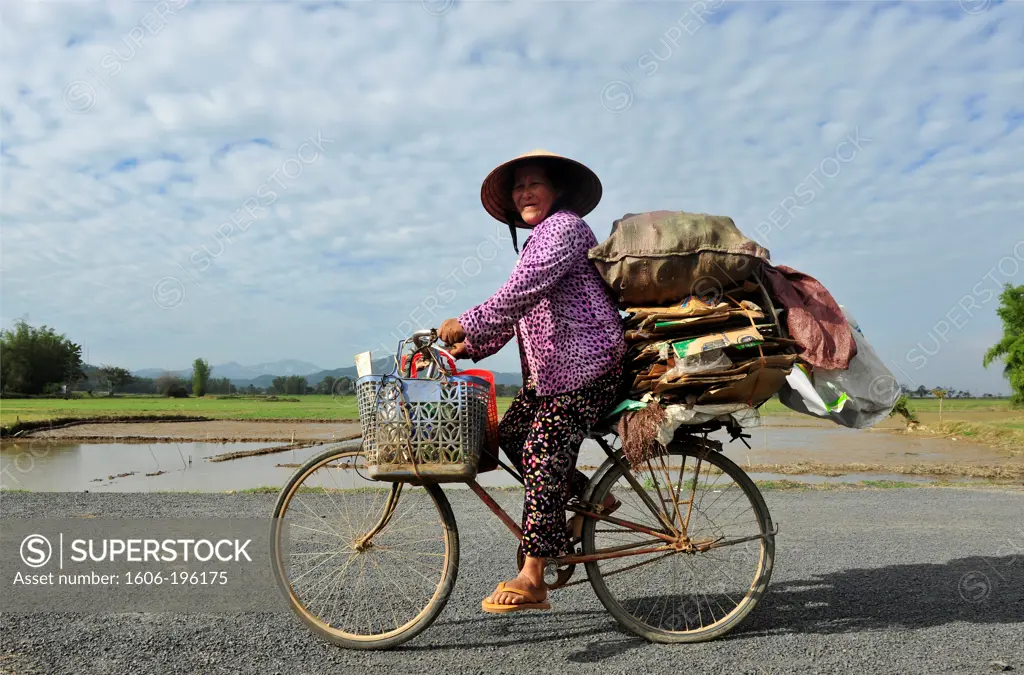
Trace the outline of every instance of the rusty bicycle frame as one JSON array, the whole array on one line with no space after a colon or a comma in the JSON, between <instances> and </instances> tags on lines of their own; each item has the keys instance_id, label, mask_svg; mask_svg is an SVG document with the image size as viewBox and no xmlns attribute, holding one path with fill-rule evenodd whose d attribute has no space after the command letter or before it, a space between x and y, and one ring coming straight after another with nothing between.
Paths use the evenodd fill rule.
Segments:
<instances>
[{"instance_id":1,"label":"rusty bicycle frame","mask_svg":"<svg viewBox=\"0 0 1024 675\"><path fill-rule=\"evenodd\" d=\"M659 553L699 553L714 549L743 543L777 534L777 526L770 532L728 540L714 540L695 542L688 537L687 532L697 486L696 478L691 483L689 498L683 501L668 479L668 491L672 497L673 511L671 515L660 510L635 477L629 465L618 455L605 438L611 431L592 433L587 436L598 443L610 461L620 466L627 481L656 519L661 522L665 530L659 531L638 523L602 513L590 504L580 505L570 502L565 509L571 512L651 536L655 540L601 549L591 554L571 554L548 559L560 567L616 558ZM521 528L475 479L465 483L521 542L523 536ZM497 459L498 465L522 484L524 480L516 471ZM696 454L695 476L699 475L703 454ZM659 557L617 571L626 571L660 559ZM681 477L686 466L686 455L679 472ZM688 506L684 516L681 506ZM649 459L648 466L654 472ZM663 471L667 473L667 467L662 467Z\"/></svg>"}]
</instances>

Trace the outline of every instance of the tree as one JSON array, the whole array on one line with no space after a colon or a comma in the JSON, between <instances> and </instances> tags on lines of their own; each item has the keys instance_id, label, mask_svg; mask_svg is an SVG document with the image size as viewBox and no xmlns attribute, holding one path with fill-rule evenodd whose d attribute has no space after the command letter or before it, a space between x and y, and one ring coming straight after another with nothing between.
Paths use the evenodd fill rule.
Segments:
<instances>
[{"instance_id":1,"label":"tree","mask_svg":"<svg viewBox=\"0 0 1024 675\"><path fill-rule=\"evenodd\" d=\"M924 398L928 393L928 389L924 385L920 385L914 392L915 396L919 398Z\"/></svg>"},{"instance_id":2,"label":"tree","mask_svg":"<svg viewBox=\"0 0 1024 675\"><path fill-rule=\"evenodd\" d=\"M119 389L135 381L135 377L126 369L114 366L103 365L98 370L98 374L101 381L109 387L109 395L112 396L115 390Z\"/></svg>"},{"instance_id":3,"label":"tree","mask_svg":"<svg viewBox=\"0 0 1024 675\"><path fill-rule=\"evenodd\" d=\"M63 383L69 393L73 382L86 378L82 368L81 347L45 325L40 328L31 327L23 320L17 320L13 331L0 330L0 387L4 391L36 395Z\"/></svg>"},{"instance_id":4,"label":"tree","mask_svg":"<svg viewBox=\"0 0 1024 675\"><path fill-rule=\"evenodd\" d=\"M943 400L949 395L949 390L940 387L932 390L931 393L935 396L940 399L939 418L939 422L941 425L942 419Z\"/></svg>"},{"instance_id":5,"label":"tree","mask_svg":"<svg viewBox=\"0 0 1024 675\"><path fill-rule=\"evenodd\" d=\"M1024 405L1024 285L1014 287L1006 284L1000 298L1001 303L996 312L1003 322L1003 338L987 351L983 360L983 366L987 368L993 361L1000 358L1004 360L1003 376L1009 381L1012 391L1011 404L1016 405Z\"/></svg>"},{"instance_id":6,"label":"tree","mask_svg":"<svg viewBox=\"0 0 1024 675\"><path fill-rule=\"evenodd\" d=\"M329 393L338 396L345 396L355 394L355 388L352 379L346 376L342 376L334 381L331 389Z\"/></svg>"},{"instance_id":7,"label":"tree","mask_svg":"<svg viewBox=\"0 0 1024 675\"><path fill-rule=\"evenodd\" d=\"M328 395L332 394L335 385L336 377L329 375L323 378L317 385L315 389L317 394Z\"/></svg>"},{"instance_id":8,"label":"tree","mask_svg":"<svg viewBox=\"0 0 1024 675\"><path fill-rule=\"evenodd\" d=\"M272 392L282 394L290 394L297 395L306 394L309 390L308 382L304 376L291 375L286 377L282 376L275 377L272 381L271 387L268 389L268 393Z\"/></svg>"},{"instance_id":9,"label":"tree","mask_svg":"<svg viewBox=\"0 0 1024 675\"><path fill-rule=\"evenodd\" d=\"M193 392L195 396L200 397L205 395L212 370L207 361L201 358L197 358L193 364L193 372L192 376L193 386Z\"/></svg>"},{"instance_id":10,"label":"tree","mask_svg":"<svg viewBox=\"0 0 1024 675\"><path fill-rule=\"evenodd\" d=\"M226 377L220 378L211 378L208 382L206 388L206 393L217 394L233 394L237 392L237 387Z\"/></svg>"},{"instance_id":11,"label":"tree","mask_svg":"<svg viewBox=\"0 0 1024 675\"><path fill-rule=\"evenodd\" d=\"M188 396L187 385L187 381L165 370L164 374L157 378L154 383L157 392L165 396L177 397L179 398Z\"/></svg>"},{"instance_id":12,"label":"tree","mask_svg":"<svg viewBox=\"0 0 1024 675\"><path fill-rule=\"evenodd\" d=\"M518 385L513 385L495 384L495 395L498 397L513 397L520 391L521 387Z\"/></svg>"},{"instance_id":13,"label":"tree","mask_svg":"<svg viewBox=\"0 0 1024 675\"><path fill-rule=\"evenodd\" d=\"M159 393L154 379L150 378L134 377L132 381L120 388L122 393L149 394Z\"/></svg>"},{"instance_id":14,"label":"tree","mask_svg":"<svg viewBox=\"0 0 1024 675\"><path fill-rule=\"evenodd\" d=\"M304 376L291 375L286 380L286 393L299 395L307 393L308 383Z\"/></svg>"}]
</instances>

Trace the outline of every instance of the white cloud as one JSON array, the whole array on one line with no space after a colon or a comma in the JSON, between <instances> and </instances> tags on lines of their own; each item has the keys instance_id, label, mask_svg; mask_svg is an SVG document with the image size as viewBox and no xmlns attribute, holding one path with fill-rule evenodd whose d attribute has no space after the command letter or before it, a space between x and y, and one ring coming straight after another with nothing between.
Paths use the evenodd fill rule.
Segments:
<instances>
[{"instance_id":1,"label":"white cloud","mask_svg":"<svg viewBox=\"0 0 1024 675\"><path fill-rule=\"evenodd\" d=\"M462 3L436 17L450 3L361 3L317 8L306 4L166 2L177 11L162 24L153 19L160 3L96 4L19 3L5 5L0 46L2 110L2 319L5 326L24 313L89 345L91 359L137 367L186 364L196 357L245 363L297 357L329 367L349 364L353 352L377 346L445 282L457 295L423 320L431 326L485 298L506 278L515 258L509 243L477 271L478 247L503 229L479 205L479 183L494 164L535 146L578 157L596 169L606 187L603 202L587 219L600 240L623 213L668 208L727 214L751 237L770 216L787 224L766 234L773 261L812 274L855 312L877 348L917 381L1005 391L998 369L980 370L981 353L999 330L994 301L983 304L919 372L908 355L1021 240L1022 113L1024 5L947 3L724 3L701 25L687 3ZM227 225L263 185L277 194L252 223ZM175 276L184 300L170 310L154 285ZM295 160L302 144L319 133L329 141L310 163ZM815 196L790 218L781 208L803 183ZM864 141L849 162L834 159L843 139L859 133ZM513 371L518 361L511 345L487 365Z\"/></svg>"}]
</instances>

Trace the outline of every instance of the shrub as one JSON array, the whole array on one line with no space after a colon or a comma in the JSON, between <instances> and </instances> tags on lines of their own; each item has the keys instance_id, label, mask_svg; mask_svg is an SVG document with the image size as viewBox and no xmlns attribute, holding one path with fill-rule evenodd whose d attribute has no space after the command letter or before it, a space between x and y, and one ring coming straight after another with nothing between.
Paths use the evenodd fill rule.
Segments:
<instances>
[{"instance_id":1,"label":"shrub","mask_svg":"<svg viewBox=\"0 0 1024 675\"><path fill-rule=\"evenodd\" d=\"M167 389L165 395L169 397L180 398L188 398L189 395L185 387L179 384L171 384Z\"/></svg>"},{"instance_id":2,"label":"shrub","mask_svg":"<svg viewBox=\"0 0 1024 675\"><path fill-rule=\"evenodd\" d=\"M891 416L898 414L902 415L908 425L918 424L919 421L912 409L911 409L908 396L902 394L896 403L890 415Z\"/></svg>"}]
</instances>

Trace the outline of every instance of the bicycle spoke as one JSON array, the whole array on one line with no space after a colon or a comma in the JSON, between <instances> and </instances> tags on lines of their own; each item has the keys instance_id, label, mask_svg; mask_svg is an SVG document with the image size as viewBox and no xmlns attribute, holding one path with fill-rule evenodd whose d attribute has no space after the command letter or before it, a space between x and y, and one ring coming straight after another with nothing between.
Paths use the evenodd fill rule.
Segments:
<instances>
[{"instance_id":1,"label":"bicycle spoke","mask_svg":"<svg viewBox=\"0 0 1024 675\"><path fill-rule=\"evenodd\" d=\"M424 616L432 620L441 605L436 604L445 578L451 573L450 511L443 512L430 489L366 479L356 473L338 475L338 465L351 458L355 467L361 459L351 450L341 456L326 453L299 471L299 482L289 487L288 498L278 513L292 534L287 541L279 541L281 563L277 566L294 595L292 606L302 619L334 640L347 644L366 644L425 627Z\"/></svg>"},{"instance_id":2,"label":"bicycle spoke","mask_svg":"<svg viewBox=\"0 0 1024 675\"><path fill-rule=\"evenodd\" d=\"M670 452L647 461L644 485L630 479L622 467L612 467L590 499L597 503L613 491L622 495L620 523L597 521L585 528L583 556L609 556L587 563L593 585L603 603L628 626L641 626L660 641L692 641L716 631L720 632L746 615L753 607L755 582L765 572L764 557L766 553L759 512L748 489L728 472L743 476L740 469L713 450L670 446ZM675 550L647 551L642 548L652 542L632 528L645 520L630 524L636 508L642 516L650 510L658 523L667 516L681 535L674 545ZM646 507L656 500L665 508L662 515ZM625 560L610 557L619 553L640 553Z\"/></svg>"}]
</instances>

